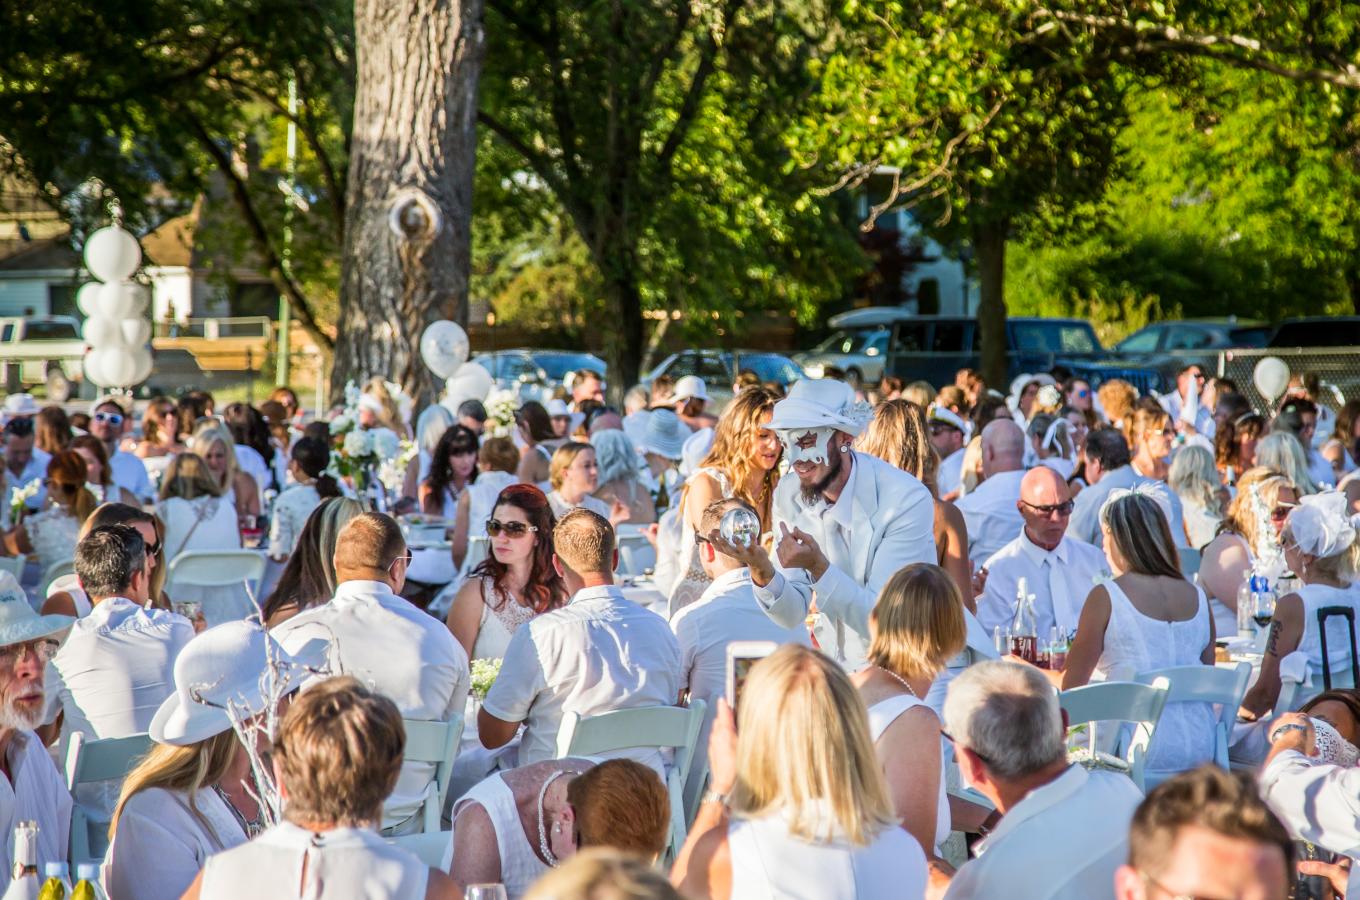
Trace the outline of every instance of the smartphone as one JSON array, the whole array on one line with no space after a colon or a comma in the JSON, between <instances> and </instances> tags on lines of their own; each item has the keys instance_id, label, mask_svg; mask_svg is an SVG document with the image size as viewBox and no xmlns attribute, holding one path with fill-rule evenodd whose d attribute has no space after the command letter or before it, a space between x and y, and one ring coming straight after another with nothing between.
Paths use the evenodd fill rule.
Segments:
<instances>
[{"instance_id":1,"label":"smartphone","mask_svg":"<svg viewBox=\"0 0 1360 900\"><path fill-rule=\"evenodd\" d=\"M779 647L774 641L736 641L727 646L726 698L735 715L738 709L741 691L752 666L759 660L773 653Z\"/></svg>"}]
</instances>

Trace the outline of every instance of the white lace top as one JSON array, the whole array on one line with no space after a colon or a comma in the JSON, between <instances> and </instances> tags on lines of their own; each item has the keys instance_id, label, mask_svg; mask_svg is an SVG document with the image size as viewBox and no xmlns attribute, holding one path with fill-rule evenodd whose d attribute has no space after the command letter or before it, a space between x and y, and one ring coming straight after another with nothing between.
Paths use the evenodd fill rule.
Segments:
<instances>
[{"instance_id":1,"label":"white lace top","mask_svg":"<svg viewBox=\"0 0 1360 900\"><path fill-rule=\"evenodd\" d=\"M481 594L483 606L477 637L474 643L472 659L503 659L512 636L519 627L533 619L538 614L531 608L525 607L514 598L495 589L490 577L481 577Z\"/></svg>"},{"instance_id":2,"label":"white lace top","mask_svg":"<svg viewBox=\"0 0 1360 900\"><path fill-rule=\"evenodd\" d=\"M53 506L24 519L23 523L34 553L38 558L39 566L43 570L55 563L72 559L77 542L81 523L62 507Z\"/></svg>"},{"instance_id":3,"label":"white lace top","mask_svg":"<svg viewBox=\"0 0 1360 900\"><path fill-rule=\"evenodd\" d=\"M298 537L309 516L320 503L321 499L314 485L295 484L287 488L275 499L270 518L269 553L271 557L284 558L292 554Z\"/></svg>"},{"instance_id":4,"label":"white lace top","mask_svg":"<svg viewBox=\"0 0 1360 900\"><path fill-rule=\"evenodd\" d=\"M698 600L712 582L702 568L694 538L694 529L685 518L683 506L677 505L682 531L678 551L682 574L670 594L670 610L672 615L688 605ZM717 482L723 499L732 496L732 487L725 474L719 468L699 468L690 476L687 485L701 475L707 476Z\"/></svg>"}]
</instances>

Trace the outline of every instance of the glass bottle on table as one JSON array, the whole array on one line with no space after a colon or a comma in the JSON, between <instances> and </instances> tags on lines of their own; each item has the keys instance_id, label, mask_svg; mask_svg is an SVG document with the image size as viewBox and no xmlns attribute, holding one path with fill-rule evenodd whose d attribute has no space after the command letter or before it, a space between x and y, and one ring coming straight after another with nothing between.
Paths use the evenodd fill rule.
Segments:
<instances>
[{"instance_id":1,"label":"glass bottle on table","mask_svg":"<svg viewBox=\"0 0 1360 900\"><path fill-rule=\"evenodd\" d=\"M1029 593L1027 580L1022 577L1018 579L1016 609L1011 626L1010 647L1011 654L1032 663L1038 663L1037 632L1037 624L1034 609L1034 595Z\"/></svg>"},{"instance_id":2,"label":"glass bottle on table","mask_svg":"<svg viewBox=\"0 0 1360 900\"><path fill-rule=\"evenodd\" d=\"M1268 627L1274 615L1276 603L1276 593L1270 587L1268 580L1263 576L1258 579L1256 589L1253 593L1252 602L1252 618L1258 628L1263 630Z\"/></svg>"},{"instance_id":3,"label":"glass bottle on table","mask_svg":"<svg viewBox=\"0 0 1360 900\"><path fill-rule=\"evenodd\" d=\"M1252 625L1252 617L1255 603L1254 598L1257 576L1253 573L1243 583L1237 593L1237 605L1236 609L1237 631L1239 637L1249 639L1255 637L1255 631Z\"/></svg>"},{"instance_id":4,"label":"glass bottle on table","mask_svg":"<svg viewBox=\"0 0 1360 900\"><path fill-rule=\"evenodd\" d=\"M14 834L14 867L11 879L3 896L3 900L36 900L40 893L42 885L37 864L37 837L38 827L35 822L27 821L17 824Z\"/></svg>"}]
</instances>

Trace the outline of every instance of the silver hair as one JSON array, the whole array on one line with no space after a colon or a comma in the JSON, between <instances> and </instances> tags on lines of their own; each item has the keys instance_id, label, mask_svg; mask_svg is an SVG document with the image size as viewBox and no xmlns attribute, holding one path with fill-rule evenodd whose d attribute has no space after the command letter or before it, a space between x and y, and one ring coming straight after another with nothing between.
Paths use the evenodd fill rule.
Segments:
<instances>
[{"instance_id":1,"label":"silver hair","mask_svg":"<svg viewBox=\"0 0 1360 900\"><path fill-rule=\"evenodd\" d=\"M641 461L631 441L624 432L616 429L610 429L597 432L590 437L590 442L594 449L599 470L598 479L599 484L604 485L617 479L637 475Z\"/></svg>"},{"instance_id":2,"label":"silver hair","mask_svg":"<svg viewBox=\"0 0 1360 900\"><path fill-rule=\"evenodd\" d=\"M1219 491L1221 483L1215 465L1213 453L1203 446L1191 444L1179 449L1173 457L1167 480L1168 486L1182 499L1183 505L1189 502L1204 508L1214 515L1221 515L1223 510Z\"/></svg>"},{"instance_id":3,"label":"silver hair","mask_svg":"<svg viewBox=\"0 0 1360 900\"><path fill-rule=\"evenodd\" d=\"M1298 495L1308 495L1318 493L1319 489L1310 476L1307 456L1304 448L1296 436L1286 431L1273 431L1258 441L1256 452L1256 465L1267 467L1281 473L1292 482Z\"/></svg>"},{"instance_id":4,"label":"silver hair","mask_svg":"<svg viewBox=\"0 0 1360 900\"><path fill-rule=\"evenodd\" d=\"M417 421L417 439L418 447L427 453L433 454L438 443L445 431L455 423L454 414L441 404L435 403L425 409L420 415Z\"/></svg>"},{"instance_id":5,"label":"silver hair","mask_svg":"<svg viewBox=\"0 0 1360 900\"><path fill-rule=\"evenodd\" d=\"M944 707L944 718L948 732L957 743L973 751L998 779L1018 779L1039 771L1066 757L1065 735L1057 692L1037 670L1024 665L997 660L980 662L966 669L950 683Z\"/></svg>"},{"instance_id":6,"label":"silver hair","mask_svg":"<svg viewBox=\"0 0 1360 900\"><path fill-rule=\"evenodd\" d=\"M625 413L629 413L639 410L645 410L649 403L649 396L646 388L641 385L634 385L625 393L623 402Z\"/></svg>"}]
</instances>

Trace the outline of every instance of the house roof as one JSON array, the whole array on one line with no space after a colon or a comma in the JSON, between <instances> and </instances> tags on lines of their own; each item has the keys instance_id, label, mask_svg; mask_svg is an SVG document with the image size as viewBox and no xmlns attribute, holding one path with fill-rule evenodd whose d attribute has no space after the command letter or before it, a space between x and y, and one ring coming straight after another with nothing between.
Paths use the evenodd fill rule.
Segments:
<instances>
[{"instance_id":1,"label":"house roof","mask_svg":"<svg viewBox=\"0 0 1360 900\"><path fill-rule=\"evenodd\" d=\"M36 240L26 240L20 239L0 240L0 271L50 270L55 269L71 270L80 268L82 264L80 255L71 247L69 234L63 236Z\"/></svg>"}]
</instances>

